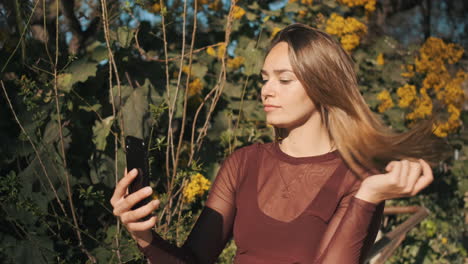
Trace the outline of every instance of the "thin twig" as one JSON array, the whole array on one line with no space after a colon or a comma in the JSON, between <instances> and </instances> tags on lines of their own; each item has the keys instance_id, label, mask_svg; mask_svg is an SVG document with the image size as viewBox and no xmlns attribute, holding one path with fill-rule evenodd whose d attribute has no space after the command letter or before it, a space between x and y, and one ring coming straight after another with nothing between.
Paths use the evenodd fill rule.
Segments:
<instances>
[{"instance_id":1,"label":"thin twig","mask_svg":"<svg viewBox=\"0 0 468 264\"><path fill-rule=\"evenodd\" d=\"M197 151L199 151L201 147L202 141L206 135L211 116L218 101L223 91L226 80L226 65L225 61L226 49L225 49L221 57L221 71L219 75L217 89L215 89L215 96L213 97L213 101L207 114L205 122L199 134L196 142L197 146ZM236 0L231 0L231 4L227 19L225 35L225 40L224 42L227 48L230 38L232 24L233 18L233 11L235 6L237 2ZM194 124L196 124L196 120L194 120Z\"/></svg>"},{"instance_id":2,"label":"thin twig","mask_svg":"<svg viewBox=\"0 0 468 264\"><path fill-rule=\"evenodd\" d=\"M24 37L27 30L30 24L32 18L39 2L37 0L33 8L26 24L18 42L15 48L8 58L1 70L0 73L3 73L13 56L15 55L17 50L20 45L24 40Z\"/></svg>"},{"instance_id":3,"label":"thin twig","mask_svg":"<svg viewBox=\"0 0 468 264\"><path fill-rule=\"evenodd\" d=\"M175 160L174 169L176 170L181 152L181 148L183 140L183 137L185 129L185 124L187 112L187 106L189 86L190 80L191 72L193 57L193 51L196 37L197 23L197 17L198 16L194 15L194 17L192 33L191 48L190 46L189 56L188 75L186 79L184 98L184 102L182 116L183 114L182 119L179 137L178 143ZM195 0L194 3L194 14L198 14L197 13L197 0Z\"/></svg>"},{"instance_id":4,"label":"thin twig","mask_svg":"<svg viewBox=\"0 0 468 264\"><path fill-rule=\"evenodd\" d=\"M48 173L41 158L38 150L29 135L24 128L19 120L13 107L5 87L3 81L0 80L1 85L6 98L10 109L14 117L16 122L20 128L22 132L27 138L33 149L43 172L47 179L50 187L52 190L57 201L61 208L64 215L68 217L64 206L60 200L57 191L53 185Z\"/></svg>"},{"instance_id":5,"label":"thin twig","mask_svg":"<svg viewBox=\"0 0 468 264\"><path fill-rule=\"evenodd\" d=\"M168 47L166 31L165 16L161 12L161 19L163 35L164 47L165 64L166 84L166 98L168 106L169 109L170 107L170 89L169 74L168 53ZM166 149L166 161L165 159L166 165L166 171L167 185L167 189L169 186L170 172L169 155L169 151L167 147ZM168 135L167 140L169 145L169 136L172 132L172 127L168 125ZM163 0L160 0L160 4L162 7L164 3Z\"/></svg>"},{"instance_id":6,"label":"thin twig","mask_svg":"<svg viewBox=\"0 0 468 264\"><path fill-rule=\"evenodd\" d=\"M112 83L113 71L115 71L116 79L119 91L119 98L120 96L120 81L117 69L113 55L110 43L109 32L109 24L107 9L107 4L106 0L101 0L102 20L106 45L108 52L109 66L109 88L111 99L112 111L113 121L116 117L116 113L115 100L114 96ZM118 174L118 156L117 158L118 150L118 137L114 134L114 160L115 184L117 185L119 177ZM118 217L116 217L117 222L116 227L117 228L115 238L116 248L116 252L119 263L122 263L121 255L120 250L120 222ZM123 130L123 126L121 129Z\"/></svg>"},{"instance_id":7,"label":"thin twig","mask_svg":"<svg viewBox=\"0 0 468 264\"><path fill-rule=\"evenodd\" d=\"M85 247L82 240L78 222L73 201L73 197L70 182L70 176L67 167L64 138L63 135L61 120L61 113L59 104L58 85L58 73L57 71L59 55L59 1L56 1L56 25L55 48L55 62L53 66L54 74L54 82L55 102L57 114L57 120L59 128L60 141L62 158L66 180L66 185L69 204L75 228L74 228L79 242L79 246L82 252L86 254L91 262L96 263L96 259L91 254Z\"/></svg>"},{"instance_id":8,"label":"thin twig","mask_svg":"<svg viewBox=\"0 0 468 264\"><path fill-rule=\"evenodd\" d=\"M143 58L143 60L148 61L164 62L167 60L163 59L159 59L159 57L153 57L149 56L147 52L140 46L138 38L139 28L137 28L135 34L135 47ZM211 47L212 48L222 45L224 43L218 43L210 45L200 48L196 49L191 52L194 54L196 54L205 50ZM168 58L167 61L176 61L181 59L181 56L177 56L172 58ZM191 54L187 54L184 56L188 56Z\"/></svg>"}]
</instances>

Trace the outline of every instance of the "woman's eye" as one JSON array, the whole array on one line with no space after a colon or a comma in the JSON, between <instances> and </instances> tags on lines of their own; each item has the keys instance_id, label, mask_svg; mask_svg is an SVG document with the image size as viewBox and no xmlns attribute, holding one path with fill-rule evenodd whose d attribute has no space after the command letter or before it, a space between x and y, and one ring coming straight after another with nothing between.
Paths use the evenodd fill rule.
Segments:
<instances>
[{"instance_id":1,"label":"woman's eye","mask_svg":"<svg viewBox=\"0 0 468 264\"><path fill-rule=\"evenodd\" d=\"M292 81L290 80L280 80L280 83L283 84L288 84Z\"/></svg>"},{"instance_id":2,"label":"woman's eye","mask_svg":"<svg viewBox=\"0 0 468 264\"><path fill-rule=\"evenodd\" d=\"M261 80L261 83L264 84L269 81L267 80Z\"/></svg>"}]
</instances>

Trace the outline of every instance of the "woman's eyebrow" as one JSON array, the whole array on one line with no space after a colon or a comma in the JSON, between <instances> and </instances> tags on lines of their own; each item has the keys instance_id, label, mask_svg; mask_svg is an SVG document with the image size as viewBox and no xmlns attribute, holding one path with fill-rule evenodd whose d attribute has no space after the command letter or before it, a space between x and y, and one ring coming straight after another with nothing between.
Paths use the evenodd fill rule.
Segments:
<instances>
[{"instance_id":1,"label":"woman's eyebrow","mask_svg":"<svg viewBox=\"0 0 468 264\"><path fill-rule=\"evenodd\" d=\"M280 74L284 72L289 72L293 73L293 71L289 69L277 69L272 71L276 74ZM263 69L261 70L261 74L266 75L268 75L267 71Z\"/></svg>"}]
</instances>

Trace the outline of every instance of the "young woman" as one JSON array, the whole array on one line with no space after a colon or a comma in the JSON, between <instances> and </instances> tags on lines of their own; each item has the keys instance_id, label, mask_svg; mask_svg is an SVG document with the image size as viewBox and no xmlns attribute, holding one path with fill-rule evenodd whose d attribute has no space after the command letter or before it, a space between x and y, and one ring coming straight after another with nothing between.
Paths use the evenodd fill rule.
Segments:
<instances>
[{"instance_id":1,"label":"young woman","mask_svg":"<svg viewBox=\"0 0 468 264\"><path fill-rule=\"evenodd\" d=\"M374 240L380 224L385 200L414 195L431 183L433 179L432 169L426 161L434 158L426 155L434 142L430 140L431 125L420 126L407 133L397 134L390 131L375 118L360 94L351 58L329 35L299 23L287 27L278 33L268 52L261 72L264 82L261 92L267 123L275 127L277 139L274 143L256 144L238 149L225 160L215 180L205 207L185 243L180 249L165 241L152 230L156 222L155 217L143 222L138 221L158 208L159 200L135 210L129 208L152 193L150 186L126 197L126 188L136 175L136 171L127 172L117 186L111 201L114 211L137 242L142 251L152 263L214 263L228 241L233 237L238 247L234 262L243 264L278 263L362 263Z\"/></svg>"}]
</instances>

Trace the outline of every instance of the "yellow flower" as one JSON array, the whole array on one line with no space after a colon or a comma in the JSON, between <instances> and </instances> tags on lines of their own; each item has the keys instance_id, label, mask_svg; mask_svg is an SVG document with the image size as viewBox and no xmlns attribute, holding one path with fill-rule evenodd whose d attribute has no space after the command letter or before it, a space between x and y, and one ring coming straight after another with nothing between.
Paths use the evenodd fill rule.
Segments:
<instances>
[{"instance_id":1,"label":"yellow flower","mask_svg":"<svg viewBox=\"0 0 468 264\"><path fill-rule=\"evenodd\" d=\"M442 244L446 244L448 240L446 239L448 238L443 237L441 240Z\"/></svg>"},{"instance_id":2,"label":"yellow flower","mask_svg":"<svg viewBox=\"0 0 468 264\"><path fill-rule=\"evenodd\" d=\"M340 41L341 43L341 44L346 51L351 51L354 49L358 46L360 42L360 38L358 35L352 34L347 34L342 37Z\"/></svg>"},{"instance_id":3,"label":"yellow flower","mask_svg":"<svg viewBox=\"0 0 468 264\"><path fill-rule=\"evenodd\" d=\"M346 5L350 7L362 6L364 7L366 11L371 12L375 11L376 0L339 0L341 3Z\"/></svg>"},{"instance_id":4,"label":"yellow flower","mask_svg":"<svg viewBox=\"0 0 468 264\"><path fill-rule=\"evenodd\" d=\"M223 43L218 47L217 53L217 57L220 59L224 56L226 49L226 45L227 44Z\"/></svg>"},{"instance_id":5,"label":"yellow flower","mask_svg":"<svg viewBox=\"0 0 468 264\"><path fill-rule=\"evenodd\" d=\"M371 12L375 11L376 0L369 0L371 1L367 1L367 2L364 6L365 10L369 12Z\"/></svg>"},{"instance_id":6,"label":"yellow flower","mask_svg":"<svg viewBox=\"0 0 468 264\"><path fill-rule=\"evenodd\" d=\"M206 51L208 55L209 54L210 56L214 56L212 57L216 56L216 52L214 48L211 46L209 47L208 47Z\"/></svg>"},{"instance_id":7,"label":"yellow flower","mask_svg":"<svg viewBox=\"0 0 468 264\"><path fill-rule=\"evenodd\" d=\"M271 38L274 38L279 31L281 31L281 28L277 27L275 27L272 29Z\"/></svg>"},{"instance_id":8,"label":"yellow flower","mask_svg":"<svg viewBox=\"0 0 468 264\"><path fill-rule=\"evenodd\" d=\"M239 56L232 59L228 59L227 62L227 67L234 69L237 69L244 63L245 59L244 57Z\"/></svg>"},{"instance_id":9,"label":"yellow flower","mask_svg":"<svg viewBox=\"0 0 468 264\"><path fill-rule=\"evenodd\" d=\"M388 109L394 106L394 104L390 94L388 91L389 90L384 90L378 94L377 97L378 100L382 102L381 103L378 108L378 111L381 113L385 112Z\"/></svg>"},{"instance_id":10,"label":"yellow flower","mask_svg":"<svg viewBox=\"0 0 468 264\"><path fill-rule=\"evenodd\" d=\"M219 0L215 0L211 2L208 7L213 10L217 11L220 10L222 6L222 2Z\"/></svg>"},{"instance_id":11,"label":"yellow flower","mask_svg":"<svg viewBox=\"0 0 468 264\"><path fill-rule=\"evenodd\" d=\"M212 183L201 174L197 172L197 174L192 175L190 181L187 185L183 190L183 195L185 202L189 203L193 202L196 198L201 196L210 188L211 184Z\"/></svg>"},{"instance_id":12,"label":"yellow flower","mask_svg":"<svg viewBox=\"0 0 468 264\"><path fill-rule=\"evenodd\" d=\"M344 49L348 51L351 51L359 45L361 37L367 33L367 26L356 19L351 17L345 18L333 12L330 17L327 21L325 31L330 34L340 37L340 41Z\"/></svg>"},{"instance_id":13,"label":"yellow flower","mask_svg":"<svg viewBox=\"0 0 468 264\"><path fill-rule=\"evenodd\" d=\"M235 6L233 10L233 17L234 19L238 19L242 18L245 14L246 13L244 9L238 6Z\"/></svg>"},{"instance_id":14,"label":"yellow flower","mask_svg":"<svg viewBox=\"0 0 468 264\"><path fill-rule=\"evenodd\" d=\"M159 13L161 10L161 5L158 3L156 3L152 5L151 9L153 13Z\"/></svg>"},{"instance_id":15,"label":"yellow flower","mask_svg":"<svg viewBox=\"0 0 468 264\"><path fill-rule=\"evenodd\" d=\"M182 67L182 72L183 72L188 75L189 73L189 66L186 65Z\"/></svg>"},{"instance_id":16,"label":"yellow flower","mask_svg":"<svg viewBox=\"0 0 468 264\"><path fill-rule=\"evenodd\" d=\"M226 47L225 43L221 42L217 44L218 48L216 49L210 46L211 47L208 47L206 51L210 56L217 57L220 59L222 58L225 52L226 48Z\"/></svg>"},{"instance_id":17,"label":"yellow flower","mask_svg":"<svg viewBox=\"0 0 468 264\"><path fill-rule=\"evenodd\" d=\"M312 5L313 4L313 0L301 0L302 5L303 4Z\"/></svg>"},{"instance_id":18,"label":"yellow flower","mask_svg":"<svg viewBox=\"0 0 468 264\"><path fill-rule=\"evenodd\" d=\"M400 98L398 105L403 108L409 107L410 104L415 100L417 95L416 91L416 87L413 85L405 84L405 85L397 89L397 94Z\"/></svg>"},{"instance_id":19,"label":"yellow flower","mask_svg":"<svg viewBox=\"0 0 468 264\"><path fill-rule=\"evenodd\" d=\"M376 60L377 65L384 65L385 61L384 58L383 53L379 53Z\"/></svg>"},{"instance_id":20,"label":"yellow flower","mask_svg":"<svg viewBox=\"0 0 468 264\"><path fill-rule=\"evenodd\" d=\"M199 93L202 89L203 88L203 84L200 78L196 78L196 79L189 83L188 92L188 94L190 97L194 95Z\"/></svg>"},{"instance_id":21,"label":"yellow flower","mask_svg":"<svg viewBox=\"0 0 468 264\"><path fill-rule=\"evenodd\" d=\"M408 114L406 117L410 120L414 120L424 118L431 115L432 113L432 107L433 107L431 98L425 93L421 93L421 98L416 98L416 106L413 111L413 112Z\"/></svg>"},{"instance_id":22,"label":"yellow flower","mask_svg":"<svg viewBox=\"0 0 468 264\"><path fill-rule=\"evenodd\" d=\"M298 12L298 16L301 18L303 18L307 15L307 11L305 10L301 10Z\"/></svg>"}]
</instances>

